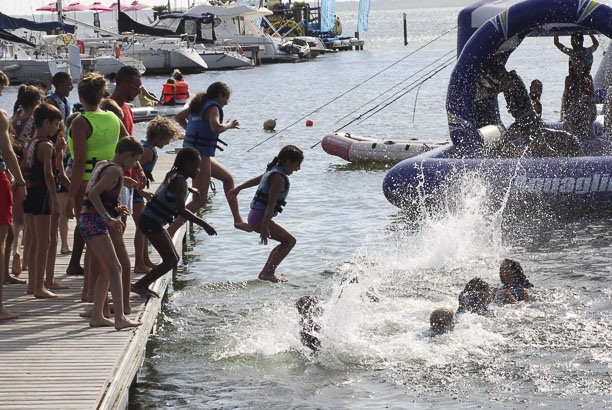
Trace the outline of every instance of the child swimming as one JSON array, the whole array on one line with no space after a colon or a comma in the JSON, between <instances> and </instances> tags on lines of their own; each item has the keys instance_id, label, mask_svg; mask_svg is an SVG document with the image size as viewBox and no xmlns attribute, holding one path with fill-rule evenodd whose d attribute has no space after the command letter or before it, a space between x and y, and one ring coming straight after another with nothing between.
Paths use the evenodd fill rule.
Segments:
<instances>
[{"instance_id":1,"label":"child swimming","mask_svg":"<svg viewBox=\"0 0 612 410\"><path fill-rule=\"evenodd\" d=\"M450 308L442 307L434 310L430 315L430 328L421 332L417 333L417 338L429 338L438 336L449 332L454 330L455 320L453 312Z\"/></svg>"},{"instance_id":2,"label":"child swimming","mask_svg":"<svg viewBox=\"0 0 612 410\"><path fill-rule=\"evenodd\" d=\"M258 276L259 279L274 282L286 282L287 280L275 274L276 269L295 245L296 239L284 228L271 219L284 209L290 185L288 176L300 169L304 156L300 149L292 145L287 145L281 149L278 155L268 165L265 173L249 180L229 192L227 197L236 198L241 190L258 185L257 191L250 205L251 210L248 217L248 223L256 232L260 233L260 243L266 245L269 238L281 242L271 252L264 267Z\"/></svg>"},{"instance_id":3,"label":"child swimming","mask_svg":"<svg viewBox=\"0 0 612 410\"><path fill-rule=\"evenodd\" d=\"M323 313L323 309L319 305L319 299L315 296L303 296L296 301L296 307L301 317L300 322L302 329L300 332L300 337L302 344L315 352L320 349L321 345L318 335L321 326L316 322L315 317L319 316Z\"/></svg>"},{"instance_id":4,"label":"child swimming","mask_svg":"<svg viewBox=\"0 0 612 410\"><path fill-rule=\"evenodd\" d=\"M479 277L475 277L467 283L463 291L458 296L459 304L456 314L468 313L474 313L485 316L490 316L488 305L491 301L493 295L491 291L490 285Z\"/></svg>"},{"instance_id":5,"label":"child swimming","mask_svg":"<svg viewBox=\"0 0 612 410\"><path fill-rule=\"evenodd\" d=\"M500 287L494 289L494 302L498 304L510 304L522 301L530 302L531 300L526 288L531 288L533 286L526 277L520 263L513 259L507 258L502 261L500 268L500 279L503 285Z\"/></svg>"}]
</instances>

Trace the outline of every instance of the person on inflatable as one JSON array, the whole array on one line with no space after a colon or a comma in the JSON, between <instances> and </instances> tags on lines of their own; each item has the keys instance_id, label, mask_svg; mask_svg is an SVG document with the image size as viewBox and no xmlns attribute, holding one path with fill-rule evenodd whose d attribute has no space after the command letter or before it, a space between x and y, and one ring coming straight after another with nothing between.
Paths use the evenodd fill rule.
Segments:
<instances>
[{"instance_id":1,"label":"person on inflatable","mask_svg":"<svg viewBox=\"0 0 612 410\"><path fill-rule=\"evenodd\" d=\"M176 68L173 73L173 78L175 81L176 90L175 88L175 101L177 105L184 105L189 98L188 83L184 81L183 74Z\"/></svg>"}]
</instances>

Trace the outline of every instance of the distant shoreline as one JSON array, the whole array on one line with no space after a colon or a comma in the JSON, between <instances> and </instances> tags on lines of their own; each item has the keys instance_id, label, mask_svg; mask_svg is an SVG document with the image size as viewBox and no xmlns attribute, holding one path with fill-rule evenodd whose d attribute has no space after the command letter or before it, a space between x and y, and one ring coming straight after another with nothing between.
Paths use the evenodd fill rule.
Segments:
<instances>
[{"instance_id":1,"label":"distant shoreline","mask_svg":"<svg viewBox=\"0 0 612 410\"><path fill-rule=\"evenodd\" d=\"M430 0L426 2L406 0L371 0L371 10L411 9L430 8L460 7L464 7L475 2L472 0ZM347 1L339 0L336 3L336 11L343 12L354 10L358 10L359 4L358 0ZM313 5L312 0L309 4Z\"/></svg>"}]
</instances>

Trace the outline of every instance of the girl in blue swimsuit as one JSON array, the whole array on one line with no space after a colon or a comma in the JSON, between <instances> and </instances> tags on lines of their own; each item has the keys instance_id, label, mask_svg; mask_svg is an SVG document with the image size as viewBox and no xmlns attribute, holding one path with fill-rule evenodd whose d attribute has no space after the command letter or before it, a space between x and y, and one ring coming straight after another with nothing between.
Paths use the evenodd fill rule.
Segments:
<instances>
[{"instance_id":1,"label":"girl in blue swimsuit","mask_svg":"<svg viewBox=\"0 0 612 410\"><path fill-rule=\"evenodd\" d=\"M530 302L531 300L529 295L526 289L533 287L533 286L526 277L520 263L513 259L507 258L502 261L500 268L500 279L503 285L501 287L494 289L494 302L498 304L511 304L523 301Z\"/></svg>"}]
</instances>

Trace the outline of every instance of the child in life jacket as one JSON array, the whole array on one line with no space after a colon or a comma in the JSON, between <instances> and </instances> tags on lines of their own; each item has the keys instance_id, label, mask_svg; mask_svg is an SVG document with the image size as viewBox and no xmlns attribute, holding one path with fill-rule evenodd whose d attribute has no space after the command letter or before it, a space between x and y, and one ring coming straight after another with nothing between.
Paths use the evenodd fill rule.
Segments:
<instances>
[{"instance_id":1,"label":"child in life jacket","mask_svg":"<svg viewBox=\"0 0 612 410\"><path fill-rule=\"evenodd\" d=\"M507 258L502 261L500 268L500 279L503 285L493 290L494 296L494 302L498 304L513 304L521 301L530 302L531 300L529 295L526 289L533 287L533 286L526 277L522 267L519 262L513 259Z\"/></svg>"},{"instance_id":2,"label":"child in life jacket","mask_svg":"<svg viewBox=\"0 0 612 410\"><path fill-rule=\"evenodd\" d=\"M195 195L199 195L199 191L189 188L187 178L195 179L199 173L200 155L196 149L189 147L181 150L177 155L173 166L166 176L153 197L145 206L140 217L139 224L140 229L158 252L163 260L131 287L131 291L143 297L160 297L157 293L149 289L150 285L176 266L179 260L179 256L170 236L163 225L171 223L178 214L186 219L202 227L210 235L217 235L213 227L185 207L185 203L189 190Z\"/></svg>"},{"instance_id":3,"label":"child in life jacket","mask_svg":"<svg viewBox=\"0 0 612 410\"><path fill-rule=\"evenodd\" d=\"M175 121L165 117L157 116L148 124L146 134L146 139L141 141L144 149L144 153L140 160L141 165L147 180L146 187L149 188L149 182L154 181L152 173L158 158L158 154L157 150L162 148L172 141L177 139L179 135L179 129ZM144 201L145 197L149 200L153 196L149 192L138 189L135 189L133 197L133 211L132 216L136 226L136 230L134 238L135 258L134 273L148 273L155 265L150 261L148 253L148 245L146 237L139 227L139 222L142 211L145 205Z\"/></svg>"},{"instance_id":4,"label":"child in life jacket","mask_svg":"<svg viewBox=\"0 0 612 410\"><path fill-rule=\"evenodd\" d=\"M129 299L126 300L123 290L120 259L129 259L123 239L123 230L124 226L119 216L126 212L125 208L119 208L119 197L123 183L123 171L133 168L142 154L143 150L139 141L132 137L125 137L118 142L113 159L109 160L98 161L93 170L87 186L84 200L79 219L79 228L99 270L99 274L95 283L94 302L89 324L91 327L114 326L118 330L128 327L138 326L142 323L129 320L125 315L125 305L129 306ZM114 323L105 317L104 313L110 284L115 318Z\"/></svg>"},{"instance_id":5,"label":"child in life jacket","mask_svg":"<svg viewBox=\"0 0 612 410\"><path fill-rule=\"evenodd\" d=\"M228 197L236 197L241 190L258 185L258 188L250 206L251 210L248 217L248 223L254 230L260 234L260 243L266 245L269 237L281 243L271 251L271 252L265 265L257 278L273 282L286 282L287 280L275 274L276 269L295 245L296 239L284 228L271 219L282 211L289 191L290 185L288 176L300 169L304 156L300 149L292 145L287 145L281 149L278 155L268 165L265 173L255 178L249 180L229 192Z\"/></svg>"},{"instance_id":6,"label":"child in life jacket","mask_svg":"<svg viewBox=\"0 0 612 410\"><path fill-rule=\"evenodd\" d=\"M462 292L458 296L459 306L456 313L457 315L465 313L474 313L485 316L490 316L491 314L488 308L488 305L491 301L493 295L489 284L480 278L476 277L469 281Z\"/></svg>"},{"instance_id":7,"label":"child in life jacket","mask_svg":"<svg viewBox=\"0 0 612 410\"><path fill-rule=\"evenodd\" d=\"M53 270L47 267L55 265L56 249L50 245L57 245L57 241L51 241L52 216L59 219L60 208L56 192L56 176L58 172L56 165L54 144L60 130L60 123L63 117L58 108L46 103L42 103L36 107L33 113L36 130L35 136L27 140L21 165L24 175L28 192L23 204L25 219L28 230L31 234L32 248L29 257L29 282L28 291L38 298L54 298L59 297L51 290L67 288L54 280Z\"/></svg>"},{"instance_id":8,"label":"child in life jacket","mask_svg":"<svg viewBox=\"0 0 612 410\"><path fill-rule=\"evenodd\" d=\"M175 81L176 90L175 88L175 101L177 105L184 105L189 98L188 83L184 81L184 77L180 70L175 69L173 73L173 78Z\"/></svg>"},{"instance_id":9,"label":"child in life jacket","mask_svg":"<svg viewBox=\"0 0 612 410\"><path fill-rule=\"evenodd\" d=\"M176 87L174 78L169 78L165 84L163 84L162 95L161 100L163 105L176 105Z\"/></svg>"}]
</instances>

